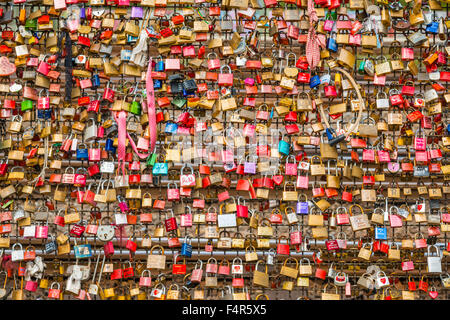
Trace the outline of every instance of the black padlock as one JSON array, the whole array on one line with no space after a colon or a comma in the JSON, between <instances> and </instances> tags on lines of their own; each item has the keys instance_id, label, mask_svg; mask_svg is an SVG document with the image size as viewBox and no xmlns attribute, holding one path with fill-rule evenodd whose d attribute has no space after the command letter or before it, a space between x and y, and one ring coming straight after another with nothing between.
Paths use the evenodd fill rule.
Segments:
<instances>
[{"instance_id":1,"label":"black padlock","mask_svg":"<svg viewBox=\"0 0 450 320\"><path fill-rule=\"evenodd\" d=\"M176 73L176 74L169 75L168 78L169 81L179 81L184 80L184 75L180 73Z\"/></svg>"},{"instance_id":2,"label":"black padlock","mask_svg":"<svg viewBox=\"0 0 450 320\"><path fill-rule=\"evenodd\" d=\"M176 94L181 94L183 91L183 86L181 82L177 81L171 81L170 83L171 89L171 93Z\"/></svg>"},{"instance_id":3,"label":"black padlock","mask_svg":"<svg viewBox=\"0 0 450 320\"><path fill-rule=\"evenodd\" d=\"M45 254L49 254L55 252L57 249L57 244L55 240L52 240L52 241L45 243L45 245L44 250Z\"/></svg>"},{"instance_id":4,"label":"black padlock","mask_svg":"<svg viewBox=\"0 0 450 320\"><path fill-rule=\"evenodd\" d=\"M109 137L110 136L114 133L118 131L118 129L117 124L114 124L104 130L104 133L105 137Z\"/></svg>"},{"instance_id":5,"label":"black padlock","mask_svg":"<svg viewBox=\"0 0 450 320\"><path fill-rule=\"evenodd\" d=\"M195 81L196 80L190 79L189 80L185 80L183 83L183 88L188 92L194 92L198 90L197 85Z\"/></svg>"},{"instance_id":6,"label":"black padlock","mask_svg":"<svg viewBox=\"0 0 450 320\"><path fill-rule=\"evenodd\" d=\"M432 236L428 237L426 243L427 241L427 245L435 245L437 242L437 236Z\"/></svg>"}]
</instances>

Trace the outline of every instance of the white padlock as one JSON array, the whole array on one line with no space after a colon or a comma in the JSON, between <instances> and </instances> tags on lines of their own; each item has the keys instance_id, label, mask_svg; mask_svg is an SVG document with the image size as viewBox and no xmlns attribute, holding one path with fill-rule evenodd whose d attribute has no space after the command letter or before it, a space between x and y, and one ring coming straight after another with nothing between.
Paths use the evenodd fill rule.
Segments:
<instances>
[{"instance_id":1,"label":"white padlock","mask_svg":"<svg viewBox=\"0 0 450 320\"><path fill-rule=\"evenodd\" d=\"M440 250L434 245L430 245L427 250L427 260L428 272L431 273L442 273L442 266L440 254ZM436 253L434 254L430 251L431 247L435 249Z\"/></svg>"},{"instance_id":2,"label":"white padlock","mask_svg":"<svg viewBox=\"0 0 450 320\"><path fill-rule=\"evenodd\" d=\"M19 243L15 243L12 247L11 254L11 261L20 261L24 259L24 251L22 246L23 245ZM17 250L15 250L16 246L18 246L21 248Z\"/></svg>"}]
</instances>

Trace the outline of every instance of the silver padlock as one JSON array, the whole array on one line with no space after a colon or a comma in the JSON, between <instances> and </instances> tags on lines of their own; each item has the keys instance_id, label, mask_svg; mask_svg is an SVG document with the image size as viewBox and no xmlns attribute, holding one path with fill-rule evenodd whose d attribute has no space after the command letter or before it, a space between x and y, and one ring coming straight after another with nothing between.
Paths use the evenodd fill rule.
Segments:
<instances>
[{"instance_id":1,"label":"silver padlock","mask_svg":"<svg viewBox=\"0 0 450 320\"><path fill-rule=\"evenodd\" d=\"M266 264L270 265L274 265L275 251L273 248L269 250L266 258Z\"/></svg>"},{"instance_id":2,"label":"silver padlock","mask_svg":"<svg viewBox=\"0 0 450 320\"><path fill-rule=\"evenodd\" d=\"M78 294L81 287L81 282L74 277L73 274L67 279L66 286L65 290L77 295ZM80 273L80 278L81 276L81 271Z\"/></svg>"},{"instance_id":3,"label":"silver padlock","mask_svg":"<svg viewBox=\"0 0 450 320\"><path fill-rule=\"evenodd\" d=\"M102 161L100 165L100 172L103 173L111 174L114 173L114 162L112 161Z\"/></svg>"},{"instance_id":4,"label":"silver padlock","mask_svg":"<svg viewBox=\"0 0 450 320\"><path fill-rule=\"evenodd\" d=\"M97 137L97 126L94 119L91 118L87 120L88 124L88 125L86 129L85 130L85 142L90 142L96 139ZM89 124L90 122L91 124L90 126Z\"/></svg>"},{"instance_id":5,"label":"silver padlock","mask_svg":"<svg viewBox=\"0 0 450 320\"><path fill-rule=\"evenodd\" d=\"M229 286L224 286L224 288L222 290L222 300L233 300L232 292L232 288Z\"/></svg>"},{"instance_id":6,"label":"silver padlock","mask_svg":"<svg viewBox=\"0 0 450 320\"><path fill-rule=\"evenodd\" d=\"M16 261L20 261L24 259L24 251L21 243L16 243L12 246L11 253L11 261L15 262ZM21 249L15 249L18 245L20 248Z\"/></svg>"},{"instance_id":7,"label":"silver padlock","mask_svg":"<svg viewBox=\"0 0 450 320\"><path fill-rule=\"evenodd\" d=\"M432 15L433 15L431 10L429 6L428 5L424 5L423 7L422 5L422 12L424 20L424 22L423 24L427 25L433 22L433 20Z\"/></svg>"},{"instance_id":8,"label":"silver padlock","mask_svg":"<svg viewBox=\"0 0 450 320\"><path fill-rule=\"evenodd\" d=\"M222 31L229 31L233 30L233 22L230 16L229 15L225 15L221 20L220 22L220 26Z\"/></svg>"},{"instance_id":9,"label":"silver padlock","mask_svg":"<svg viewBox=\"0 0 450 320\"><path fill-rule=\"evenodd\" d=\"M128 223L127 220L127 215L123 213L121 213L116 207L115 220L116 225L126 225Z\"/></svg>"},{"instance_id":10,"label":"silver padlock","mask_svg":"<svg viewBox=\"0 0 450 320\"><path fill-rule=\"evenodd\" d=\"M333 279L336 275L336 271L333 267L334 263L332 262L328 270L328 274L327 275L328 277Z\"/></svg>"},{"instance_id":11,"label":"silver padlock","mask_svg":"<svg viewBox=\"0 0 450 320\"><path fill-rule=\"evenodd\" d=\"M15 210L14 215L14 221L16 222L24 218L26 218L26 214L23 208L19 208Z\"/></svg>"},{"instance_id":12,"label":"silver padlock","mask_svg":"<svg viewBox=\"0 0 450 320\"><path fill-rule=\"evenodd\" d=\"M439 81L440 79L440 72L438 71L434 71L436 72L432 72L428 73L428 75L429 79L435 81Z\"/></svg>"},{"instance_id":13,"label":"silver padlock","mask_svg":"<svg viewBox=\"0 0 450 320\"><path fill-rule=\"evenodd\" d=\"M427 249L427 264L428 270L426 270L430 273L442 273L442 264L441 260L440 251L437 246L433 245L429 245ZM429 250L433 248L435 249L435 254L434 254Z\"/></svg>"},{"instance_id":14,"label":"silver padlock","mask_svg":"<svg viewBox=\"0 0 450 320\"><path fill-rule=\"evenodd\" d=\"M246 64L247 58L239 56L237 56L236 59L236 63L237 67L244 67Z\"/></svg>"},{"instance_id":15,"label":"silver padlock","mask_svg":"<svg viewBox=\"0 0 450 320\"><path fill-rule=\"evenodd\" d=\"M432 88L428 90L424 93L425 102L428 103L438 99L438 95L435 89L433 88Z\"/></svg>"}]
</instances>

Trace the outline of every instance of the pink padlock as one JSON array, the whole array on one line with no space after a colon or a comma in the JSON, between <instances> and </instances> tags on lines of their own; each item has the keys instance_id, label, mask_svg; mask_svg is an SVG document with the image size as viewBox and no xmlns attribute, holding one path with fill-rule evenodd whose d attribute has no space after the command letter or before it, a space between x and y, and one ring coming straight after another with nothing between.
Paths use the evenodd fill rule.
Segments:
<instances>
[{"instance_id":1,"label":"pink padlock","mask_svg":"<svg viewBox=\"0 0 450 320\"><path fill-rule=\"evenodd\" d=\"M363 152L363 158L362 156L363 161L372 162L376 161L375 160L375 151L372 149L364 149Z\"/></svg>"},{"instance_id":2,"label":"pink padlock","mask_svg":"<svg viewBox=\"0 0 450 320\"><path fill-rule=\"evenodd\" d=\"M88 149L88 157L89 161L100 161L101 159L101 149L99 148L94 148L92 147Z\"/></svg>"},{"instance_id":3,"label":"pink padlock","mask_svg":"<svg viewBox=\"0 0 450 320\"><path fill-rule=\"evenodd\" d=\"M426 151L416 151L415 154L415 158L417 162L428 162L428 152Z\"/></svg>"},{"instance_id":4,"label":"pink padlock","mask_svg":"<svg viewBox=\"0 0 450 320\"><path fill-rule=\"evenodd\" d=\"M180 60L178 59L166 59L165 62L165 69L168 70L180 70L181 66L180 65Z\"/></svg>"},{"instance_id":5,"label":"pink padlock","mask_svg":"<svg viewBox=\"0 0 450 320\"><path fill-rule=\"evenodd\" d=\"M47 62L43 61L41 61L38 66L37 71L38 72L46 76L47 76L50 71L50 66Z\"/></svg>"},{"instance_id":6,"label":"pink padlock","mask_svg":"<svg viewBox=\"0 0 450 320\"><path fill-rule=\"evenodd\" d=\"M426 149L426 138L424 137L417 137L417 135L414 139L414 149L420 151L425 151Z\"/></svg>"},{"instance_id":7,"label":"pink padlock","mask_svg":"<svg viewBox=\"0 0 450 320\"><path fill-rule=\"evenodd\" d=\"M45 97L41 97L41 92L43 91L42 89L39 93L38 102L38 109L42 110L49 109L50 107L50 99L48 95Z\"/></svg>"},{"instance_id":8,"label":"pink padlock","mask_svg":"<svg viewBox=\"0 0 450 320\"><path fill-rule=\"evenodd\" d=\"M117 196L119 207L122 213L127 213L129 210L129 208L125 200L119 195L120 196Z\"/></svg>"},{"instance_id":9,"label":"pink padlock","mask_svg":"<svg viewBox=\"0 0 450 320\"><path fill-rule=\"evenodd\" d=\"M144 138L145 137L139 137L138 139L137 148L138 150L143 151L148 151L150 142L149 140Z\"/></svg>"},{"instance_id":10,"label":"pink padlock","mask_svg":"<svg viewBox=\"0 0 450 320\"><path fill-rule=\"evenodd\" d=\"M203 263L201 260L197 260L197 261L193 270L192 269L191 278L191 282L198 283L199 283L202 281L203 269L202 271ZM200 263L200 264L198 267L198 263Z\"/></svg>"},{"instance_id":11,"label":"pink padlock","mask_svg":"<svg viewBox=\"0 0 450 320\"><path fill-rule=\"evenodd\" d=\"M332 20L325 20L324 25L324 30L329 32L332 31L334 25L334 21Z\"/></svg>"},{"instance_id":12,"label":"pink padlock","mask_svg":"<svg viewBox=\"0 0 450 320\"><path fill-rule=\"evenodd\" d=\"M150 287L152 282L151 277L151 275L150 270L146 270L148 269L142 271L141 276L139 280L139 286L144 287Z\"/></svg>"},{"instance_id":13,"label":"pink padlock","mask_svg":"<svg viewBox=\"0 0 450 320\"><path fill-rule=\"evenodd\" d=\"M107 86L104 91L103 94L103 99L108 101L112 103L113 101L114 103L115 91L113 89L109 88L110 83L108 80Z\"/></svg>"},{"instance_id":14,"label":"pink padlock","mask_svg":"<svg viewBox=\"0 0 450 320\"><path fill-rule=\"evenodd\" d=\"M100 139L104 138L104 128L101 124L99 127L98 125L97 132L97 137Z\"/></svg>"},{"instance_id":15,"label":"pink padlock","mask_svg":"<svg viewBox=\"0 0 450 320\"><path fill-rule=\"evenodd\" d=\"M214 258L212 257L207 260L206 269L206 273L211 273L216 274L218 271L218 267L217 260Z\"/></svg>"},{"instance_id":16,"label":"pink padlock","mask_svg":"<svg viewBox=\"0 0 450 320\"><path fill-rule=\"evenodd\" d=\"M251 78L247 78L244 80L244 84L247 86L253 86L255 83L255 79Z\"/></svg>"},{"instance_id":17,"label":"pink padlock","mask_svg":"<svg viewBox=\"0 0 450 320\"><path fill-rule=\"evenodd\" d=\"M291 244L296 245L298 245L302 243L302 234L301 234L299 225L297 223L297 230L293 229L296 227L292 226L291 225L290 240Z\"/></svg>"},{"instance_id":18,"label":"pink padlock","mask_svg":"<svg viewBox=\"0 0 450 320\"><path fill-rule=\"evenodd\" d=\"M296 184L296 188L301 189L308 189L309 185L309 176L298 175L297 178Z\"/></svg>"},{"instance_id":19,"label":"pink padlock","mask_svg":"<svg viewBox=\"0 0 450 320\"><path fill-rule=\"evenodd\" d=\"M47 219L47 224L44 226L36 226L36 233L35 237L39 239L47 239L48 237L48 221Z\"/></svg>"},{"instance_id":20,"label":"pink padlock","mask_svg":"<svg viewBox=\"0 0 450 320\"><path fill-rule=\"evenodd\" d=\"M36 281L28 280L30 281L27 281L25 286L25 290L32 292L36 292L38 286L38 282Z\"/></svg>"},{"instance_id":21,"label":"pink padlock","mask_svg":"<svg viewBox=\"0 0 450 320\"><path fill-rule=\"evenodd\" d=\"M390 156L388 151L384 150L379 150L377 151L378 157L380 162L390 162Z\"/></svg>"},{"instance_id":22,"label":"pink padlock","mask_svg":"<svg viewBox=\"0 0 450 320\"><path fill-rule=\"evenodd\" d=\"M114 255L114 247L112 242L110 241L108 241L104 246L104 250L105 256L110 257L108 256Z\"/></svg>"},{"instance_id":23,"label":"pink padlock","mask_svg":"<svg viewBox=\"0 0 450 320\"><path fill-rule=\"evenodd\" d=\"M84 187L86 184L86 174L82 174L76 173L74 179L74 184L75 186ZM83 168L78 168L77 171L78 173L80 169L82 169L87 170Z\"/></svg>"},{"instance_id":24,"label":"pink padlock","mask_svg":"<svg viewBox=\"0 0 450 320\"><path fill-rule=\"evenodd\" d=\"M180 226L183 227L192 227L192 214L190 213L186 214L182 214L180 217ZM190 211L190 207L188 205L188 207Z\"/></svg>"},{"instance_id":25,"label":"pink padlock","mask_svg":"<svg viewBox=\"0 0 450 320\"><path fill-rule=\"evenodd\" d=\"M220 59L218 59L217 54L213 52L212 52L208 54L207 59L208 57L207 63L209 71L210 70L215 70L220 68Z\"/></svg>"}]
</instances>

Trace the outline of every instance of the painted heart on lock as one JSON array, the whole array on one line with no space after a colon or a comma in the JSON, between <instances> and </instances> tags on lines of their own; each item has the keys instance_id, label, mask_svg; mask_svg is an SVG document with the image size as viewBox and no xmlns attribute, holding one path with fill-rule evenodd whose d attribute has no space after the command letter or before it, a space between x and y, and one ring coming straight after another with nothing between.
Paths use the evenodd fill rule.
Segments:
<instances>
[{"instance_id":1,"label":"painted heart on lock","mask_svg":"<svg viewBox=\"0 0 450 320\"><path fill-rule=\"evenodd\" d=\"M277 176L273 176L272 179L276 185L280 185L282 182L284 178L284 177L280 175L275 175Z\"/></svg>"},{"instance_id":2,"label":"painted heart on lock","mask_svg":"<svg viewBox=\"0 0 450 320\"><path fill-rule=\"evenodd\" d=\"M429 295L432 299L436 299L438 295L438 292L436 291L429 291Z\"/></svg>"},{"instance_id":3,"label":"painted heart on lock","mask_svg":"<svg viewBox=\"0 0 450 320\"><path fill-rule=\"evenodd\" d=\"M380 279L381 283L386 284L386 278L382 278Z\"/></svg>"}]
</instances>

